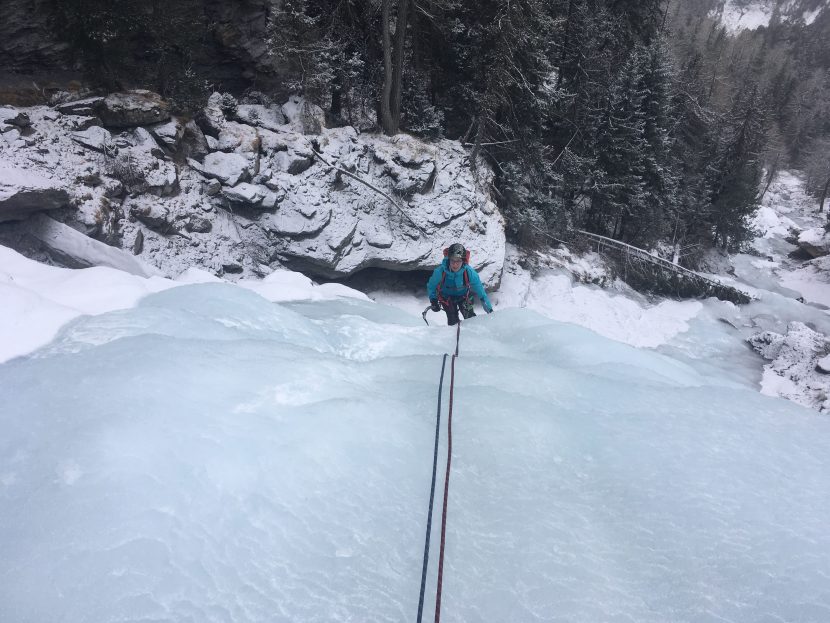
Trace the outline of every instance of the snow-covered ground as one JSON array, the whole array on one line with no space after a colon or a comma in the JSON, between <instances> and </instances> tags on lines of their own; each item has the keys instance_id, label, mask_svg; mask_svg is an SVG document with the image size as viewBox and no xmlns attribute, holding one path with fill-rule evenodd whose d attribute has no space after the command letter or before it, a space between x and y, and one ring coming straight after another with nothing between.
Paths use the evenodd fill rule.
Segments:
<instances>
[{"instance_id":1,"label":"snow-covered ground","mask_svg":"<svg viewBox=\"0 0 830 623\"><path fill-rule=\"evenodd\" d=\"M731 257L732 273L728 278L753 292L759 300L742 309L713 299L705 301L648 300L618 282L602 288L589 282L606 283L610 280L597 256L572 256L565 248L537 258L532 271L516 249L508 246L501 288L491 296L497 310L525 307L553 320L581 325L605 337L637 347L656 348L679 357L710 360L715 367L725 360L721 373L770 395L785 397L807 406L823 410L830 390L827 376L815 366L825 354L822 337L830 334L830 322L821 307L830 303L830 291L824 257L808 262L787 257L795 247L785 240L796 231L819 230L825 220L816 211L815 201L804 194L802 180L795 174L783 171L771 185L753 222L760 235L753 245L755 253ZM223 281L194 267L173 280L157 277L144 278L103 267L80 270L58 269L33 262L8 249L0 248L0 285L6 302L0 310L0 362L25 354L50 342L65 323L83 314L98 314L133 306L142 296L187 283ZM367 296L338 284L315 285L307 277L288 271L277 271L263 280L243 279L237 285L256 291L270 301L323 300L339 296ZM379 283L364 290L371 299L402 309L417 319L427 302L422 289L389 290ZM762 368L756 356L746 349L746 342L765 332L767 341L789 344L784 349L755 348L760 352L777 356ZM805 332L791 322L802 323L815 334L802 349ZM427 313L432 324L444 324L443 314ZM741 365L728 365L736 359Z\"/></svg>"},{"instance_id":2,"label":"snow-covered ground","mask_svg":"<svg viewBox=\"0 0 830 623\"><path fill-rule=\"evenodd\" d=\"M13 250L0 246L0 327L0 364L13 358L27 354L47 344L54 339L60 328L79 316L101 314L133 307L146 295L181 285L223 281L207 272L196 268L187 269L175 281L157 276L145 278L107 267L97 267L75 270L48 266L28 259ZM278 270L261 280L239 279L237 285L253 291L271 302L283 302L300 300L327 300L341 296L366 298L364 294L337 284L316 285L302 274L290 271Z\"/></svg>"},{"instance_id":3,"label":"snow-covered ground","mask_svg":"<svg viewBox=\"0 0 830 623\"><path fill-rule=\"evenodd\" d=\"M71 270L42 267L4 250L3 301L13 302L5 320L48 336L16 347L18 353L47 342L28 356L0 362L0 621L258 623L411 620L417 608L432 463L435 408L442 354L454 349L455 330L421 322L424 298L398 296L406 310L374 302L341 286L317 286L300 276L280 272L247 288L192 271L177 281L138 277L105 269ZM830 420L794 403L758 393L759 359L744 342L743 331L775 330L795 308L827 315L777 293L742 309L725 302L656 303L568 281L552 261L532 280L516 260L497 301L497 313L464 322L455 370L453 448L442 606L443 621L698 623L702 621L790 621L824 623L830 614L830 533L825 529L830 507ZM427 581L425 619L433 616L440 522L435 518ZM616 340L571 323L571 319L605 329Z\"/></svg>"}]
</instances>

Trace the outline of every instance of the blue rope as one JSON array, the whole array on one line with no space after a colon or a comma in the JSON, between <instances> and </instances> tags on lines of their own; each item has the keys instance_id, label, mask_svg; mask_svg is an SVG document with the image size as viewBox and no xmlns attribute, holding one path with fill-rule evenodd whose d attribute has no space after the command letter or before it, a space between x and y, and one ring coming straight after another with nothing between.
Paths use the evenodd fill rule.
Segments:
<instances>
[{"instance_id":1,"label":"blue rope","mask_svg":"<svg viewBox=\"0 0 830 623\"><path fill-rule=\"evenodd\" d=\"M417 618L417 622L421 623L422 619L429 552L432 517L436 479L441 413L441 406L443 383L446 361L449 354L444 354L442 362L441 376L439 386L436 425L434 452L434 456L428 516L426 531L425 544L421 584Z\"/></svg>"}]
</instances>

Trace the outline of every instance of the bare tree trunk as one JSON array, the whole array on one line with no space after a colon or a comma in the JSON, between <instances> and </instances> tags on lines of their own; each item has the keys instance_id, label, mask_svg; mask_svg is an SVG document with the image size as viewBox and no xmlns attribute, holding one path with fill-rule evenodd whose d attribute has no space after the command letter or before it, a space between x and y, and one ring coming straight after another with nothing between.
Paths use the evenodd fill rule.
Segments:
<instances>
[{"instance_id":1,"label":"bare tree trunk","mask_svg":"<svg viewBox=\"0 0 830 623\"><path fill-rule=\"evenodd\" d=\"M777 168L780 152L777 152L775 159L772 165L768 174L767 180L763 191L758 199L758 202L762 201L772 182L774 177L777 172Z\"/></svg>"},{"instance_id":2,"label":"bare tree trunk","mask_svg":"<svg viewBox=\"0 0 830 623\"><path fill-rule=\"evenodd\" d=\"M397 133L400 126L402 86L405 41L408 21L408 11L411 0L399 0L396 21L395 43L394 54L394 63L392 79L392 88L390 100L391 115L394 126L393 134Z\"/></svg>"},{"instance_id":3,"label":"bare tree trunk","mask_svg":"<svg viewBox=\"0 0 830 623\"><path fill-rule=\"evenodd\" d=\"M382 0L382 31L384 66L384 80L381 101L381 124L386 135L398 134L400 122L402 81L403 73L404 52L409 6L411 0L398 0L394 49L392 49L392 43L390 31L390 0Z\"/></svg>"},{"instance_id":4,"label":"bare tree trunk","mask_svg":"<svg viewBox=\"0 0 830 623\"><path fill-rule=\"evenodd\" d=\"M566 22L566 28L563 36L562 51L560 55L559 64L555 89L558 91L562 82L562 76L563 68L566 58L568 45L570 45L570 40L571 23L573 11L573 0L569 0Z\"/></svg>"},{"instance_id":5,"label":"bare tree trunk","mask_svg":"<svg viewBox=\"0 0 830 623\"><path fill-rule=\"evenodd\" d=\"M384 79L380 105L381 113L381 124L385 134L392 135L396 133L391 113L390 100L392 89L392 79L393 75L392 60L392 54L389 19L390 15L389 5L391 0L383 0L382 5L382 16L381 20L384 66Z\"/></svg>"}]
</instances>

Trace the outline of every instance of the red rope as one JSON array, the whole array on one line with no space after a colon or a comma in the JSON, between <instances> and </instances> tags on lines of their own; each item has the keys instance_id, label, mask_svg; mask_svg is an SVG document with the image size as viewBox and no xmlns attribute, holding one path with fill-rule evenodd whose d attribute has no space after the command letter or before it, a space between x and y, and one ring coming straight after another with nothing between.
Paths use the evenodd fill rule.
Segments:
<instances>
[{"instance_id":1,"label":"red rope","mask_svg":"<svg viewBox=\"0 0 830 623\"><path fill-rule=\"evenodd\" d=\"M440 615L442 590L444 555L445 549L449 483L451 466L452 450L452 425L453 403L454 377L454 369L455 361L458 356L459 348L461 321L457 324L456 349L451 361L451 371L447 428L447 461L444 492L439 561L437 583L435 615L435 623L440 623Z\"/></svg>"}]
</instances>

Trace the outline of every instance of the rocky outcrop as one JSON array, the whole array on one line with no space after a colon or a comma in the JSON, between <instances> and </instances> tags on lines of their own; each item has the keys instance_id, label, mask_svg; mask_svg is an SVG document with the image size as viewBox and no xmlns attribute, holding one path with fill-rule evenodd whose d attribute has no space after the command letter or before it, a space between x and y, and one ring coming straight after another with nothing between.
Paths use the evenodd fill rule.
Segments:
<instances>
[{"instance_id":1,"label":"rocky outcrop","mask_svg":"<svg viewBox=\"0 0 830 623\"><path fill-rule=\"evenodd\" d=\"M764 358L771 362L763 367L762 393L784 397L803 405L823 412L830 409L830 378L827 374L830 364L827 357L830 352L830 338L811 329L801 322L790 322L785 335L770 331L761 332L749 338L749 343Z\"/></svg>"},{"instance_id":2,"label":"rocky outcrop","mask_svg":"<svg viewBox=\"0 0 830 623\"><path fill-rule=\"evenodd\" d=\"M455 240L461 240L472 250L472 262L490 287L499 282L504 255L504 230L502 218L488 194L491 175L482 161L475 175L468 165L468 153L459 143L447 140L426 143L404 134L393 137L363 134L350 127L325 129L320 109L296 96L282 106L283 119L272 102L238 104L235 99L215 93L198 122L184 124L175 118L131 128L93 126L77 132L67 120L99 115L106 117L104 103L113 97L92 99L52 109L41 107L7 112L5 119L30 119L29 138L34 144L0 145L0 156L42 176L47 171L67 186L73 210L60 218L77 230L118 245L173 276L193 265L220 273L256 274L282 265L329 278L346 277L365 268L379 267L394 270L431 270L442 258L442 249ZM142 114L127 106L123 123L136 123ZM153 103L152 110L166 111L157 96L147 95L140 99Z\"/></svg>"},{"instance_id":3,"label":"rocky outcrop","mask_svg":"<svg viewBox=\"0 0 830 623\"><path fill-rule=\"evenodd\" d=\"M59 17L55 10L61 3L50 0L4 0L0 17L0 104L27 106L48 104L57 93L84 92L101 86L101 77L91 65L85 67L83 55L71 50L58 34ZM283 87L284 68L276 63L269 51L267 30L270 4L261 0L178 0L175 8L179 15L193 15L187 52L192 65L200 73L193 80L209 80L236 92L242 92L256 83L258 88L279 92ZM128 87L137 86L157 88L158 72L155 50L147 47L148 38L140 25L134 37L119 38L119 61L110 64L109 78ZM154 15L150 6L142 16L150 20L167 19L170 7L159 4Z\"/></svg>"},{"instance_id":4,"label":"rocky outcrop","mask_svg":"<svg viewBox=\"0 0 830 623\"><path fill-rule=\"evenodd\" d=\"M0 164L0 222L25 219L34 212L56 209L66 206L69 202L69 195L62 182L21 168L11 167Z\"/></svg>"}]
</instances>

